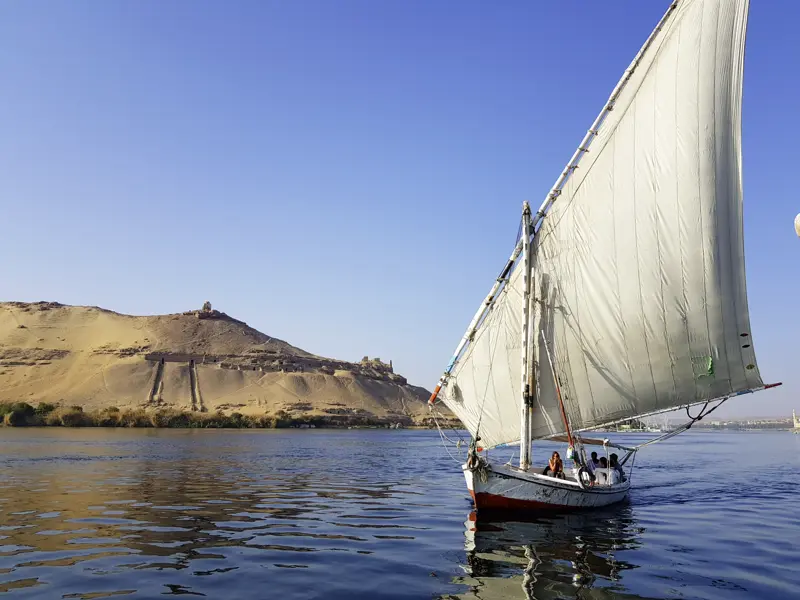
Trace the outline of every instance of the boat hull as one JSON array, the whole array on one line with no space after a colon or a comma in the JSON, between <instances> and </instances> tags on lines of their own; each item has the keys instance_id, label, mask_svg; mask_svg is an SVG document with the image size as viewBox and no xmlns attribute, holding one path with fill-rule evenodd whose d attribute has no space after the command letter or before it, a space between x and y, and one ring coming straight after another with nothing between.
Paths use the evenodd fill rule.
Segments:
<instances>
[{"instance_id":1,"label":"boat hull","mask_svg":"<svg viewBox=\"0 0 800 600\"><path fill-rule=\"evenodd\" d=\"M509 465L491 465L484 480L465 465L462 466L468 489L478 511L501 510L531 512L576 511L611 505L620 502L626 498L630 485L630 481L608 486L595 486L584 490L576 481L555 479L529 471L523 471Z\"/></svg>"}]
</instances>

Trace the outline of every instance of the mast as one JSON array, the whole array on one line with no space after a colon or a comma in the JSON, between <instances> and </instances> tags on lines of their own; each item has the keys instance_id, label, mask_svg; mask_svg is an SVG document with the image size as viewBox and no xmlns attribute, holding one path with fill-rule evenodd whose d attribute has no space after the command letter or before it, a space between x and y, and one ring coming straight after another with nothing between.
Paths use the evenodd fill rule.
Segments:
<instances>
[{"instance_id":1,"label":"mast","mask_svg":"<svg viewBox=\"0 0 800 600\"><path fill-rule=\"evenodd\" d=\"M530 466L531 428L531 388L529 375L531 371L529 347L530 312L531 268L530 241L531 223L531 210L527 201L523 203L522 230L521 240L522 244L523 292L523 315L521 331L522 338L521 351L521 385L520 440L520 454L519 465L521 470L527 470Z\"/></svg>"},{"instance_id":2,"label":"mast","mask_svg":"<svg viewBox=\"0 0 800 600\"><path fill-rule=\"evenodd\" d=\"M527 340L528 346L527 350L528 364L527 370L523 372L523 378L527 372L527 403L528 407L527 436L525 440L521 439L521 443L528 449L529 457L532 452L534 407L534 398L536 394L536 378L535 371L537 364L536 354L534 350L534 344L537 339L535 333L536 322L534 309L536 300L535 287L533 277L534 261L532 255L534 251L530 245L534 234L533 221L531 217L530 230L526 237L529 241L529 263L527 292L528 298L524 305L527 309ZM526 386L523 382L523 392Z\"/></svg>"}]
</instances>

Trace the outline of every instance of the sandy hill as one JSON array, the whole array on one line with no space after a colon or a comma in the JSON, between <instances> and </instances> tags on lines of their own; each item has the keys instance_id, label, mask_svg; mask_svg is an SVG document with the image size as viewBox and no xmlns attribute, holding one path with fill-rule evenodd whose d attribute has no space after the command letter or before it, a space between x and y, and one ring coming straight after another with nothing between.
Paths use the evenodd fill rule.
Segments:
<instances>
[{"instance_id":1,"label":"sandy hill","mask_svg":"<svg viewBox=\"0 0 800 600\"><path fill-rule=\"evenodd\" d=\"M137 407L264 414L285 410L293 416L312 415L374 417L408 423L428 417L425 403L430 392L408 384L405 378L393 372L392 366L375 359L353 363L320 357L262 333L225 314L210 309L170 315L134 317L94 307L67 306L49 302L27 303L0 303L0 401L57 402L93 409L114 406L121 408Z\"/></svg>"}]
</instances>

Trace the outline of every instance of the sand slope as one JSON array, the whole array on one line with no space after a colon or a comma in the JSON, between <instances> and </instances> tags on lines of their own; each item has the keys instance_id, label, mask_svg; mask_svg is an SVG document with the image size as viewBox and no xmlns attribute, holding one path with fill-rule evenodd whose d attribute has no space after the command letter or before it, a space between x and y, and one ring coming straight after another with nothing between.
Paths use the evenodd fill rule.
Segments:
<instances>
[{"instance_id":1,"label":"sand slope","mask_svg":"<svg viewBox=\"0 0 800 600\"><path fill-rule=\"evenodd\" d=\"M66 405L78 404L88 408L116 407L176 408L185 410L239 412L246 414L265 414L285 410L293 414L377 416L405 421L427 417L427 390L410 385L388 365L373 361L352 363L319 357L252 329L244 323L217 311L138 317L123 315L95 307L66 306L55 303L8 303L0 303L0 401L60 402Z\"/></svg>"}]
</instances>

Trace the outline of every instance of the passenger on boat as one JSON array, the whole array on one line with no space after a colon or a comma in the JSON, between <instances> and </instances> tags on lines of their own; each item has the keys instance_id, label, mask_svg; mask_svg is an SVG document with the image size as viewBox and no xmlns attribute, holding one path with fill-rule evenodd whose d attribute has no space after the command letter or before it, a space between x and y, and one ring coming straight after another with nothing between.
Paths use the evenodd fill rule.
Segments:
<instances>
[{"instance_id":1,"label":"passenger on boat","mask_svg":"<svg viewBox=\"0 0 800 600\"><path fill-rule=\"evenodd\" d=\"M595 472L596 466L593 459L586 460L584 452L583 459L578 466L580 470L581 466L588 474L589 480L589 485L594 485L596 481L596 477ZM596 456L596 452L591 454L594 454L592 455ZM580 479L580 471L578 476Z\"/></svg>"},{"instance_id":2,"label":"passenger on boat","mask_svg":"<svg viewBox=\"0 0 800 600\"><path fill-rule=\"evenodd\" d=\"M543 475L548 475L552 477L560 478L564 479L565 477L563 470L563 463L558 452L556 450L552 455L547 465L542 472Z\"/></svg>"},{"instance_id":3,"label":"passenger on boat","mask_svg":"<svg viewBox=\"0 0 800 600\"><path fill-rule=\"evenodd\" d=\"M599 463L595 470L595 475L596 475L598 484L602 485L606 485L610 484L609 472L608 467L608 460L604 457L599 458Z\"/></svg>"},{"instance_id":4,"label":"passenger on boat","mask_svg":"<svg viewBox=\"0 0 800 600\"><path fill-rule=\"evenodd\" d=\"M610 455L610 468L616 471L619 477L619 481L625 481L625 476L624 471L618 461L618 456L615 452Z\"/></svg>"},{"instance_id":5,"label":"passenger on boat","mask_svg":"<svg viewBox=\"0 0 800 600\"><path fill-rule=\"evenodd\" d=\"M590 467L593 470L597 469L600 465L598 458L597 452L592 452L591 455Z\"/></svg>"}]
</instances>

